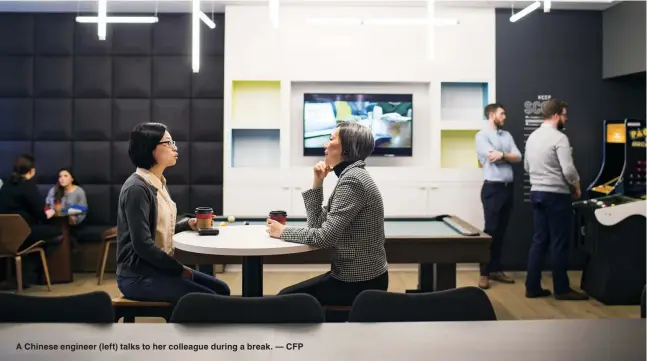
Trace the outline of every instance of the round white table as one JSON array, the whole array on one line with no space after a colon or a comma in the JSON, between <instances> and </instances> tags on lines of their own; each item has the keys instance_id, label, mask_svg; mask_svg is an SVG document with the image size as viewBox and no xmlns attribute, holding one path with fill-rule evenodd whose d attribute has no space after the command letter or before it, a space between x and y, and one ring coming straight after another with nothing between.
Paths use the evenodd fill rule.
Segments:
<instances>
[{"instance_id":1,"label":"round white table","mask_svg":"<svg viewBox=\"0 0 647 361\"><path fill-rule=\"evenodd\" d=\"M191 253L242 257L242 268L243 276L242 289L243 297L261 297L263 293L263 256L269 256L308 252L317 248L311 246L288 242L270 237L266 232L266 225L236 225L219 227L220 235L202 236L194 231L187 231L179 233L174 236L174 244L175 248Z\"/></svg>"}]
</instances>

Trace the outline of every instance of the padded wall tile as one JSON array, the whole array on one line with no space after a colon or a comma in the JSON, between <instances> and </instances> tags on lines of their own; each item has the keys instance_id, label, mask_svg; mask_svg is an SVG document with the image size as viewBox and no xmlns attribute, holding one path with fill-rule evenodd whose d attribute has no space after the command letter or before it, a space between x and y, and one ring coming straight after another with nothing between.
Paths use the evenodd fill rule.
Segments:
<instances>
[{"instance_id":1,"label":"padded wall tile","mask_svg":"<svg viewBox=\"0 0 647 361\"><path fill-rule=\"evenodd\" d=\"M71 99L36 99L34 104L35 108L34 119L34 140L72 140L72 131L73 103Z\"/></svg>"},{"instance_id":2,"label":"padded wall tile","mask_svg":"<svg viewBox=\"0 0 647 361\"><path fill-rule=\"evenodd\" d=\"M190 198L190 189L188 185L178 185L168 184L168 190L172 200L176 203L176 206L178 210L178 213L188 213L192 211L189 210Z\"/></svg>"},{"instance_id":3,"label":"padded wall tile","mask_svg":"<svg viewBox=\"0 0 647 361\"><path fill-rule=\"evenodd\" d=\"M114 74L113 78L114 86L113 96L123 98L145 98L150 97L151 83L151 61L149 57L113 57L114 66L113 69Z\"/></svg>"},{"instance_id":4,"label":"padded wall tile","mask_svg":"<svg viewBox=\"0 0 647 361\"><path fill-rule=\"evenodd\" d=\"M111 200L109 212L110 212L110 224L115 225L117 224L117 215L119 204L119 198L122 186L122 184L114 185L114 184L110 186L110 196Z\"/></svg>"},{"instance_id":5,"label":"padded wall tile","mask_svg":"<svg viewBox=\"0 0 647 361\"><path fill-rule=\"evenodd\" d=\"M224 55L225 23L223 14L214 14L213 19L216 25L216 29L209 29L203 26L201 33L201 54L206 56L213 55ZM206 15L211 18L211 13Z\"/></svg>"},{"instance_id":6,"label":"padded wall tile","mask_svg":"<svg viewBox=\"0 0 647 361\"><path fill-rule=\"evenodd\" d=\"M159 22L153 27L153 53L157 55L185 55L190 54L191 46L191 19L190 15L182 14L159 14Z\"/></svg>"},{"instance_id":7,"label":"padded wall tile","mask_svg":"<svg viewBox=\"0 0 647 361\"><path fill-rule=\"evenodd\" d=\"M110 97L112 93L112 59L108 57L76 57L74 60L74 89L75 97L80 98L99 98Z\"/></svg>"},{"instance_id":8,"label":"padded wall tile","mask_svg":"<svg viewBox=\"0 0 647 361\"><path fill-rule=\"evenodd\" d=\"M8 54L13 55L33 54L34 48L34 22L32 14L13 14L8 13L4 14L0 14L0 55Z\"/></svg>"},{"instance_id":9,"label":"padded wall tile","mask_svg":"<svg viewBox=\"0 0 647 361\"><path fill-rule=\"evenodd\" d=\"M108 99L75 99L74 104L74 121L73 123L75 140L82 140L86 141L95 140L107 140L111 139L112 133L112 100Z\"/></svg>"},{"instance_id":10,"label":"padded wall tile","mask_svg":"<svg viewBox=\"0 0 647 361\"><path fill-rule=\"evenodd\" d=\"M190 99L155 99L152 103L152 121L162 123L168 126L171 134L175 141L185 141L189 139L190 121Z\"/></svg>"},{"instance_id":11,"label":"padded wall tile","mask_svg":"<svg viewBox=\"0 0 647 361\"><path fill-rule=\"evenodd\" d=\"M113 55L148 55L151 53L152 45L152 30L155 24L120 24L114 27L113 34Z\"/></svg>"},{"instance_id":12,"label":"padded wall tile","mask_svg":"<svg viewBox=\"0 0 647 361\"><path fill-rule=\"evenodd\" d=\"M199 74L192 73L192 95L196 98L223 98L224 94L224 57L203 57Z\"/></svg>"},{"instance_id":13,"label":"padded wall tile","mask_svg":"<svg viewBox=\"0 0 647 361\"><path fill-rule=\"evenodd\" d=\"M55 185L55 183L53 184L38 184L37 186L42 199L44 200L46 199L50 189Z\"/></svg>"},{"instance_id":14,"label":"padded wall tile","mask_svg":"<svg viewBox=\"0 0 647 361\"><path fill-rule=\"evenodd\" d=\"M97 24L83 23L75 23L74 40L74 49L75 55L107 55L112 53L113 31L115 24L107 24L106 36L106 40L100 40L97 33Z\"/></svg>"},{"instance_id":15,"label":"padded wall tile","mask_svg":"<svg viewBox=\"0 0 647 361\"><path fill-rule=\"evenodd\" d=\"M72 142L68 141L38 141L34 143L34 154L36 161L36 176L39 184L55 184L58 178L58 172L60 168L72 166Z\"/></svg>"},{"instance_id":16,"label":"padded wall tile","mask_svg":"<svg viewBox=\"0 0 647 361\"><path fill-rule=\"evenodd\" d=\"M71 56L63 57L57 57L51 56L43 57L39 56L35 58L35 84L34 95L37 97L60 98L71 98L73 95L73 59Z\"/></svg>"},{"instance_id":17,"label":"padded wall tile","mask_svg":"<svg viewBox=\"0 0 647 361\"><path fill-rule=\"evenodd\" d=\"M175 166L168 168L165 172L165 176L167 179L169 184L188 184L190 181L190 177L191 155L188 142L175 142L178 147L178 153L179 155L178 160Z\"/></svg>"},{"instance_id":18,"label":"padded wall tile","mask_svg":"<svg viewBox=\"0 0 647 361\"><path fill-rule=\"evenodd\" d=\"M0 140L31 140L33 132L33 100L25 98L21 99L13 98L0 98ZM2 177L2 173L0 173L0 178ZM1 153L2 157L5 155Z\"/></svg>"},{"instance_id":19,"label":"padded wall tile","mask_svg":"<svg viewBox=\"0 0 647 361\"><path fill-rule=\"evenodd\" d=\"M109 184L111 181L111 143L108 141L75 141L73 148L74 155L73 166L75 176L80 183L85 184Z\"/></svg>"},{"instance_id":20,"label":"padded wall tile","mask_svg":"<svg viewBox=\"0 0 647 361\"><path fill-rule=\"evenodd\" d=\"M14 162L17 157L22 154L33 154L32 145L32 141L0 141L0 154L3 156L0 156L0 173L3 179L11 174Z\"/></svg>"},{"instance_id":21,"label":"padded wall tile","mask_svg":"<svg viewBox=\"0 0 647 361\"><path fill-rule=\"evenodd\" d=\"M223 171L222 167L223 151L223 147L222 143L210 142L191 142L191 184L222 184L223 180Z\"/></svg>"},{"instance_id":22,"label":"padded wall tile","mask_svg":"<svg viewBox=\"0 0 647 361\"><path fill-rule=\"evenodd\" d=\"M192 99L191 116L191 140L196 141L223 141L223 128L224 108L222 99Z\"/></svg>"},{"instance_id":23,"label":"padded wall tile","mask_svg":"<svg viewBox=\"0 0 647 361\"><path fill-rule=\"evenodd\" d=\"M74 48L74 37L75 15L69 14L35 14L35 50L36 54L45 55L72 55Z\"/></svg>"},{"instance_id":24,"label":"padded wall tile","mask_svg":"<svg viewBox=\"0 0 647 361\"><path fill-rule=\"evenodd\" d=\"M222 202L223 192L223 187L220 185L191 185L189 209L190 211L198 207L210 207L214 209L215 214L219 215L223 214Z\"/></svg>"},{"instance_id":25,"label":"padded wall tile","mask_svg":"<svg viewBox=\"0 0 647 361\"><path fill-rule=\"evenodd\" d=\"M149 99L114 99L113 104L113 139L126 141L129 139L130 133L137 124L151 121L150 110L150 103Z\"/></svg>"},{"instance_id":26,"label":"padded wall tile","mask_svg":"<svg viewBox=\"0 0 647 361\"><path fill-rule=\"evenodd\" d=\"M154 97L159 98L189 98L191 95L191 77L192 71L190 65L190 59L186 57L168 56L157 56L153 58L153 85L152 92Z\"/></svg>"},{"instance_id":27,"label":"padded wall tile","mask_svg":"<svg viewBox=\"0 0 647 361\"><path fill-rule=\"evenodd\" d=\"M83 223L99 225L109 225L111 220L110 211L113 205L111 203L111 194L109 185L85 185L81 184L81 186L85 191L88 203L88 213L85 222Z\"/></svg>"},{"instance_id":28,"label":"padded wall tile","mask_svg":"<svg viewBox=\"0 0 647 361\"><path fill-rule=\"evenodd\" d=\"M0 97L28 97L33 96L33 57L13 56L7 57L0 57Z\"/></svg>"},{"instance_id":29,"label":"padded wall tile","mask_svg":"<svg viewBox=\"0 0 647 361\"><path fill-rule=\"evenodd\" d=\"M128 141L121 141L119 142L112 142L112 178L111 180L113 184L123 184L128 177L137 169L132 163L128 155Z\"/></svg>"}]
</instances>

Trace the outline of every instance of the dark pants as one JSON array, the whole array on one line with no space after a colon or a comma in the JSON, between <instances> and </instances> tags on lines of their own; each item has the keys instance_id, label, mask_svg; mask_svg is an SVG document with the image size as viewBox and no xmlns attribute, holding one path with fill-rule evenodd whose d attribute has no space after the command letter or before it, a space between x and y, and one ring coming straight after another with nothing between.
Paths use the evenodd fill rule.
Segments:
<instances>
[{"instance_id":1,"label":"dark pants","mask_svg":"<svg viewBox=\"0 0 647 361\"><path fill-rule=\"evenodd\" d=\"M569 242L571 234L572 218L572 200L570 194L565 194L545 192L531 192L531 200L533 212L533 237L529 254L526 287L527 292L538 292L541 288L541 273L543 268L546 252L550 246L553 259L553 266L552 270L554 287L554 293L558 294L570 291L569 281L567 274L569 251Z\"/></svg>"},{"instance_id":2,"label":"dark pants","mask_svg":"<svg viewBox=\"0 0 647 361\"><path fill-rule=\"evenodd\" d=\"M150 277L127 277L117 276L117 283L120 290L125 298L138 301L150 301L175 303L186 294L193 293L206 293L230 296L230 290L227 284L210 276L194 270L192 279L186 279L179 276L171 276L161 275Z\"/></svg>"},{"instance_id":3,"label":"dark pants","mask_svg":"<svg viewBox=\"0 0 647 361\"><path fill-rule=\"evenodd\" d=\"M372 289L387 291L388 287L388 272L385 273L371 280L360 282L344 282L333 278L328 272L313 278L288 287L280 291L279 295L304 293L309 294L316 298L322 306L351 306L357 295L359 295L362 291Z\"/></svg>"},{"instance_id":4,"label":"dark pants","mask_svg":"<svg viewBox=\"0 0 647 361\"><path fill-rule=\"evenodd\" d=\"M491 182L484 182L481 192L481 199L483 207L485 223L484 232L488 234L492 237L492 241L490 251L491 254L489 263L481 263L480 268L480 272L481 276L489 276L491 272L501 272L501 254L502 246L513 205L513 183Z\"/></svg>"},{"instance_id":5,"label":"dark pants","mask_svg":"<svg viewBox=\"0 0 647 361\"><path fill-rule=\"evenodd\" d=\"M31 246L35 243L42 240L46 243L41 246L47 255L51 254L60 244L62 240L62 235L61 228L55 225L43 224L31 225L31 232L28 237L19 248L19 251L24 250ZM39 253L32 253L22 257L23 287L28 287L32 284L38 283L42 269L42 261Z\"/></svg>"}]
</instances>

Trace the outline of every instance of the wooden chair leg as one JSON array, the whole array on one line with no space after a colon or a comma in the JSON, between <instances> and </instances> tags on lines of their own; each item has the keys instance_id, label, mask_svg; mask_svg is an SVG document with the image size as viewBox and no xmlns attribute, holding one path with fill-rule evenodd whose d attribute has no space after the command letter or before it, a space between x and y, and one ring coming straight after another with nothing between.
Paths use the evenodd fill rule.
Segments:
<instances>
[{"instance_id":1,"label":"wooden chair leg","mask_svg":"<svg viewBox=\"0 0 647 361\"><path fill-rule=\"evenodd\" d=\"M104 274L110 247L110 242L106 242L104 247L103 258L98 281L99 286L102 282Z\"/></svg>"},{"instance_id":2,"label":"wooden chair leg","mask_svg":"<svg viewBox=\"0 0 647 361\"><path fill-rule=\"evenodd\" d=\"M23 278L22 269L22 260L21 256L17 256L15 257L16 271L16 275L17 283L18 293L22 293L23 289L23 281L22 276Z\"/></svg>"},{"instance_id":3,"label":"wooden chair leg","mask_svg":"<svg viewBox=\"0 0 647 361\"><path fill-rule=\"evenodd\" d=\"M102 241L101 248L99 252L98 253L96 269L96 272L95 272L97 279L100 275L100 272L103 258L103 254L105 250L106 245L106 241Z\"/></svg>"},{"instance_id":4,"label":"wooden chair leg","mask_svg":"<svg viewBox=\"0 0 647 361\"><path fill-rule=\"evenodd\" d=\"M46 280L48 289L48 291L51 291L51 284L47 261L46 257L45 252L43 249L39 249L39 251Z\"/></svg>"}]
</instances>

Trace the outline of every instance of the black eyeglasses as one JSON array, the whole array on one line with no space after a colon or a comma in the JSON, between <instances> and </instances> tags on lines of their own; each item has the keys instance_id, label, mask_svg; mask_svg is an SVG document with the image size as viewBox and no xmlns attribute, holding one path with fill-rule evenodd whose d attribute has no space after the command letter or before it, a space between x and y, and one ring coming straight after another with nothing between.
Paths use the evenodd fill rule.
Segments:
<instances>
[{"instance_id":1,"label":"black eyeglasses","mask_svg":"<svg viewBox=\"0 0 647 361\"><path fill-rule=\"evenodd\" d=\"M171 140L169 141L163 141L158 143L161 144L167 144L172 148L177 148L175 141Z\"/></svg>"}]
</instances>

